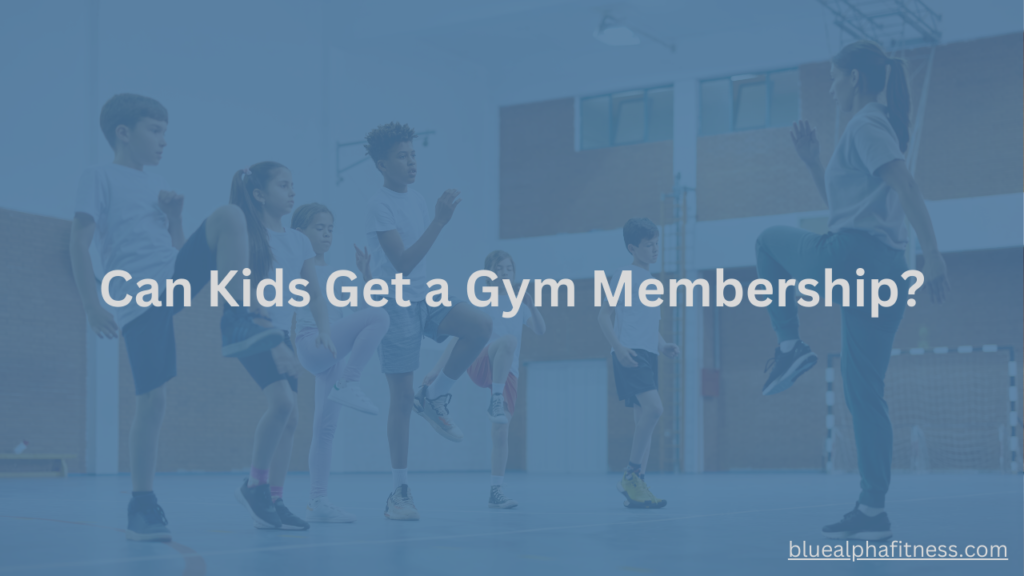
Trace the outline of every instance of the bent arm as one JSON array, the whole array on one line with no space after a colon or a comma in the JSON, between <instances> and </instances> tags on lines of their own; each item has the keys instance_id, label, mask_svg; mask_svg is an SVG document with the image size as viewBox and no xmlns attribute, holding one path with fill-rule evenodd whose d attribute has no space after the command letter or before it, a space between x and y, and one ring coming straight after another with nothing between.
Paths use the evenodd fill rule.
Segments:
<instances>
[{"instance_id":1,"label":"bent arm","mask_svg":"<svg viewBox=\"0 0 1024 576\"><path fill-rule=\"evenodd\" d=\"M92 216L78 211L73 218L69 246L69 251L75 285L80 297L87 320L91 328L102 338L117 338L118 328L113 316L101 305L96 289L94 272L89 249L95 230L95 221Z\"/></svg>"},{"instance_id":2,"label":"bent arm","mask_svg":"<svg viewBox=\"0 0 1024 576\"><path fill-rule=\"evenodd\" d=\"M426 255L438 237L443 226L435 220L429 225L420 238L409 247L405 247L403 242L397 230L390 230L377 233L378 239L385 255L397 271L408 276Z\"/></svg>"},{"instance_id":3,"label":"bent arm","mask_svg":"<svg viewBox=\"0 0 1024 576\"><path fill-rule=\"evenodd\" d=\"M811 174L818 192L827 207L828 205L828 201L824 176L824 168L823 168L820 160L806 164Z\"/></svg>"},{"instance_id":4,"label":"bent arm","mask_svg":"<svg viewBox=\"0 0 1024 576\"><path fill-rule=\"evenodd\" d=\"M613 314L613 309L608 305L607 301L603 301L601 309L598 316L598 322L602 333L611 347L616 350L622 347L614 333Z\"/></svg>"},{"instance_id":5,"label":"bent arm","mask_svg":"<svg viewBox=\"0 0 1024 576\"><path fill-rule=\"evenodd\" d=\"M72 269L76 287L86 312L102 308L95 287L95 278L89 249L95 232L95 222L92 216L82 213L76 213L73 219L69 247Z\"/></svg>"},{"instance_id":6,"label":"bent arm","mask_svg":"<svg viewBox=\"0 0 1024 576\"><path fill-rule=\"evenodd\" d=\"M310 310L320 334L330 334L330 327L326 298L320 294L320 288L309 290L310 298ZM303 263L301 274L302 278L308 282L308 286L318 287L320 286L315 264L315 258L311 258Z\"/></svg>"},{"instance_id":7,"label":"bent arm","mask_svg":"<svg viewBox=\"0 0 1024 576\"><path fill-rule=\"evenodd\" d=\"M898 159L878 167L877 174L898 194L905 213L918 237L925 256L938 253L937 241L930 216L916 182L906 167L904 160Z\"/></svg>"}]
</instances>

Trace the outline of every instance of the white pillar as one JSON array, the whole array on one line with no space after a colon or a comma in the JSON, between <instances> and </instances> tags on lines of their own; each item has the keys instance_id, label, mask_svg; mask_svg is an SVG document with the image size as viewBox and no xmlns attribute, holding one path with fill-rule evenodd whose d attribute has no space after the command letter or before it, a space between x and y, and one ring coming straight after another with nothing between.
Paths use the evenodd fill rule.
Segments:
<instances>
[{"instance_id":1,"label":"white pillar","mask_svg":"<svg viewBox=\"0 0 1024 576\"><path fill-rule=\"evenodd\" d=\"M86 472L94 474L118 474L119 467L119 340L100 339L88 326L86 332L87 347L86 442Z\"/></svg>"},{"instance_id":2,"label":"white pillar","mask_svg":"<svg viewBox=\"0 0 1024 576\"><path fill-rule=\"evenodd\" d=\"M692 473L704 472L704 409L702 387L703 349L703 307L694 307L685 309L684 320L685 347L684 353L683 460L682 471ZM689 188L685 194L686 233L685 278L697 279L701 272L695 268L696 256L696 192Z\"/></svg>"}]
</instances>

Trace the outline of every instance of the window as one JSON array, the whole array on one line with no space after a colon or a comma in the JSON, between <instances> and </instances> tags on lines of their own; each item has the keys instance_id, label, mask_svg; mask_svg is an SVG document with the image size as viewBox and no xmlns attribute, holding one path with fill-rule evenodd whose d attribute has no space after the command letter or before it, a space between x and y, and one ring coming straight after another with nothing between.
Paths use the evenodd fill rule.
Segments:
<instances>
[{"instance_id":1,"label":"window","mask_svg":"<svg viewBox=\"0 0 1024 576\"><path fill-rule=\"evenodd\" d=\"M654 88L628 91L580 99L580 148L584 150L639 143L671 140L673 133L673 87L658 87Z\"/></svg>"},{"instance_id":2,"label":"window","mask_svg":"<svg viewBox=\"0 0 1024 576\"><path fill-rule=\"evenodd\" d=\"M707 135L746 130L788 126L799 118L799 87L798 70L792 69L766 73L737 75L725 78L707 80L700 83L700 135Z\"/></svg>"}]
</instances>

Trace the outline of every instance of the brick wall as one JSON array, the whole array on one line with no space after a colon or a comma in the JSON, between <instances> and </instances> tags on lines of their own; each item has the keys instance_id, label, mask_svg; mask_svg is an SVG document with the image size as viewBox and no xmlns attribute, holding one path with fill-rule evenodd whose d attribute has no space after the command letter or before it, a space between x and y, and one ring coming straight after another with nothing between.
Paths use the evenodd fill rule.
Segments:
<instances>
[{"instance_id":1,"label":"brick wall","mask_svg":"<svg viewBox=\"0 0 1024 576\"><path fill-rule=\"evenodd\" d=\"M74 454L67 463L70 472L83 472L85 467L86 399L86 322L75 289L71 272L68 247L70 232L70 221L32 215L0 209L0 366L0 451L9 451L23 439L28 441L32 452Z\"/></svg>"},{"instance_id":2,"label":"brick wall","mask_svg":"<svg viewBox=\"0 0 1024 576\"><path fill-rule=\"evenodd\" d=\"M500 237L513 238L616 229L630 216L656 215L661 205L661 194L671 193L673 182L672 142L658 142L580 151L574 151L574 99L567 98L523 105L503 107L500 111Z\"/></svg>"},{"instance_id":3,"label":"brick wall","mask_svg":"<svg viewBox=\"0 0 1024 576\"><path fill-rule=\"evenodd\" d=\"M931 200L1010 193L1024 191L1024 141L1020 132L1024 117L1021 102L1024 97L1024 35L1016 33L937 47L922 129L916 177L925 198ZM698 137L697 146L697 207L699 220L713 220L826 209L807 171L793 150L786 127ZM829 94L829 62L801 65L800 70L801 117L817 128L823 162L831 156L837 126L835 106ZM922 48L906 53L911 81L912 121L915 117L930 48ZM840 118L838 129L842 129L849 118Z\"/></svg>"}]
</instances>

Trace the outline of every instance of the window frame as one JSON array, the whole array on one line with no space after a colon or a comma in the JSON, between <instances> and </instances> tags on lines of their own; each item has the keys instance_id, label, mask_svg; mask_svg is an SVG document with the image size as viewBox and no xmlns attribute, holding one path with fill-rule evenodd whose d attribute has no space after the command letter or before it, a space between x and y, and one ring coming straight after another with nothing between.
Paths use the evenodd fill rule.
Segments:
<instances>
[{"instance_id":1,"label":"window frame","mask_svg":"<svg viewBox=\"0 0 1024 576\"><path fill-rule=\"evenodd\" d=\"M669 90L672 94L672 113L674 118L675 84L669 83L642 88L626 89L578 97L576 103L576 114L578 126L575 137L577 142L576 151L596 150L656 142L674 141L674 129L670 131L670 138L662 140L650 140L651 128L651 115L650 92ZM644 115L643 139L629 142L616 143L616 126L615 122L616 114L614 103L614 97L636 92L640 92L638 99L643 102ZM608 99L608 124L607 145L592 147L584 147L584 116L583 112L584 102L603 98Z\"/></svg>"},{"instance_id":2,"label":"window frame","mask_svg":"<svg viewBox=\"0 0 1024 576\"><path fill-rule=\"evenodd\" d=\"M747 73L742 73L699 79L698 84L698 136L707 136L773 128L780 128L772 125L772 109L774 89L772 76L783 73L790 72L796 72L797 88L796 94L797 104L797 121L800 117L801 104L799 67L788 67ZM765 93L765 105L764 124L757 127L736 129L736 100L734 83L742 80L732 80L741 76L764 76ZM703 116L704 104L702 87L704 83L723 80L729 81L729 100L728 105L729 115L728 130L721 132L705 133Z\"/></svg>"}]
</instances>

